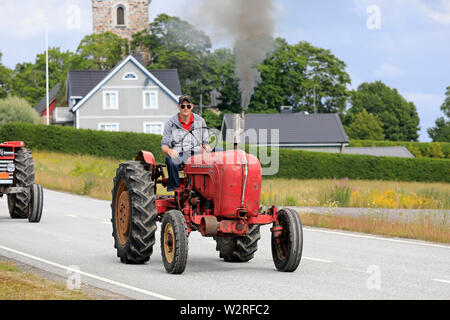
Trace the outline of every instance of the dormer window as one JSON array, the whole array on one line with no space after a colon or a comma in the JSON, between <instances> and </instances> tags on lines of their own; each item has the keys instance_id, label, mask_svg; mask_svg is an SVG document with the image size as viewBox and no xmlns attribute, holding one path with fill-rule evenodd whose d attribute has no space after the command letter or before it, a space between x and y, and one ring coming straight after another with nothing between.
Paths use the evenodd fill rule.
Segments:
<instances>
[{"instance_id":1,"label":"dormer window","mask_svg":"<svg viewBox=\"0 0 450 320\"><path fill-rule=\"evenodd\" d=\"M123 77L123 80L138 80L138 78L136 74L132 72L130 72L126 73Z\"/></svg>"},{"instance_id":2,"label":"dormer window","mask_svg":"<svg viewBox=\"0 0 450 320\"><path fill-rule=\"evenodd\" d=\"M123 6L119 6L117 9L117 25L121 26L124 25L125 25L125 10Z\"/></svg>"}]
</instances>

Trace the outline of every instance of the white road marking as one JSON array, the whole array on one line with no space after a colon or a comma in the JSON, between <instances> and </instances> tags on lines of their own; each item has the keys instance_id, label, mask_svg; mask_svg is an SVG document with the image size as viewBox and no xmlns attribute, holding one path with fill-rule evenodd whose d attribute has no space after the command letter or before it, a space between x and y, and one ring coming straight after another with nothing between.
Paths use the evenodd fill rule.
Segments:
<instances>
[{"instance_id":1,"label":"white road marking","mask_svg":"<svg viewBox=\"0 0 450 320\"><path fill-rule=\"evenodd\" d=\"M316 258L310 257L302 256L302 260L303 259L319 262L328 263L332 263L332 261L323 259Z\"/></svg>"},{"instance_id":2,"label":"white road marking","mask_svg":"<svg viewBox=\"0 0 450 320\"><path fill-rule=\"evenodd\" d=\"M108 225L112 223L109 221L103 221L100 223L104 224L108 224Z\"/></svg>"},{"instance_id":3,"label":"white road marking","mask_svg":"<svg viewBox=\"0 0 450 320\"><path fill-rule=\"evenodd\" d=\"M140 293L146 295L163 300L176 300L173 298L169 297L156 293L146 290L135 287L102 277L91 274L78 270L72 269L68 267L40 258L3 246L0 246L0 249L35 260L49 265L69 271L75 272L81 275L97 280L113 285L120 287Z\"/></svg>"},{"instance_id":4,"label":"white road marking","mask_svg":"<svg viewBox=\"0 0 450 320\"><path fill-rule=\"evenodd\" d=\"M450 284L450 281L448 280L436 279L432 279L432 281L442 282L443 283Z\"/></svg>"},{"instance_id":5,"label":"white road marking","mask_svg":"<svg viewBox=\"0 0 450 320\"><path fill-rule=\"evenodd\" d=\"M68 217L74 218L78 218L78 216L69 214L65 215Z\"/></svg>"},{"instance_id":6,"label":"white road marking","mask_svg":"<svg viewBox=\"0 0 450 320\"><path fill-rule=\"evenodd\" d=\"M442 248L446 249L450 249L450 246L428 243L412 241L405 240L393 239L381 237L371 236L367 236L358 234L354 234L346 232L331 231L316 229L307 228L303 228L303 230L307 230L307 231L324 233L333 234L344 236L354 237L361 238L376 240L386 241L414 245L418 245L432 247Z\"/></svg>"}]
</instances>

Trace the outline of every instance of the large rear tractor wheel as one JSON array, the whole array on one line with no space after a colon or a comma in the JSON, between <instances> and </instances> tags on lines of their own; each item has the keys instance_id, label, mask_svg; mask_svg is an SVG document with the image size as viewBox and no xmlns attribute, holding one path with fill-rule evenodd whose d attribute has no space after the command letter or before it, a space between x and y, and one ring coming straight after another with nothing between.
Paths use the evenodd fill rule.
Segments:
<instances>
[{"instance_id":1,"label":"large rear tractor wheel","mask_svg":"<svg viewBox=\"0 0 450 320\"><path fill-rule=\"evenodd\" d=\"M35 178L34 173L34 166L31 152L25 148L20 148L16 153L14 162L15 166L14 179L13 187L19 187L30 188L33 186ZM11 218L16 219L26 219L29 215L29 205L31 201L31 192L28 191L19 193L8 195L8 207Z\"/></svg>"},{"instance_id":2,"label":"large rear tractor wheel","mask_svg":"<svg viewBox=\"0 0 450 320\"><path fill-rule=\"evenodd\" d=\"M155 202L156 198L154 185L156 184L152 179L152 173L145 170L144 166L139 161L128 161L120 165L116 172L112 194L112 218L113 234L117 255L120 259L122 263L131 264L142 264L148 261L153 252L153 247L155 240L157 212Z\"/></svg>"},{"instance_id":3,"label":"large rear tractor wheel","mask_svg":"<svg viewBox=\"0 0 450 320\"><path fill-rule=\"evenodd\" d=\"M29 206L29 214L28 219L30 223L39 223L41 219L42 215L43 207L43 190L42 186L38 184L34 184L32 188L30 189L31 191L31 200Z\"/></svg>"},{"instance_id":4,"label":"large rear tractor wheel","mask_svg":"<svg viewBox=\"0 0 450 320\"><path fill-rule=\"evenodd\" d=\"M278 214L278 221L283 230L280 236L276 238L272 233L272 256L277 270L284 272L292 272L296 270L300 262L302 254L303 240L302 224L298 213L294 210L286 208L279 211Z\"/></svg>"},{"instance_id":5,"label":"large rear tractor wheel","mask_svg":"<svg viewBox=\"0 0 450 320\"><path fill-rule=\"evenodd\" d=\"M260 225L250 225L249 228L249 234L245 236L233 237L215 237L216 242L217 244L216 249L220 254L220 258L222 258L227 262L247 262L254 258L254 253L258 250L257 241L261 238L260 231Z\"/></svg>"},{"instance_id":6,"label":"large rear tractor wheel","mask_svg":"<svg viewBox=\"0 0 450 320\"><path fill-rule=\"evenodd\" d=\"M161 252L164 265L167 272L171 274L180 274L184 272L187 263L188 253L188 233L185 219L182 213L176 210L172 210L165 213L162 220L161 235Z\"/></svg>"}]
</instances>

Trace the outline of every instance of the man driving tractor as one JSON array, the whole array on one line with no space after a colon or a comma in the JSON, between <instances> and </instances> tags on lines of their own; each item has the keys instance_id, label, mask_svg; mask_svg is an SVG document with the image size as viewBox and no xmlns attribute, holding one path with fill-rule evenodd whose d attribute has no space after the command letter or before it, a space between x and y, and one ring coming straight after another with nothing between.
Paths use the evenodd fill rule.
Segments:
<instances>
[{"instance_id":1,"label":"man driving tractor","mask_svg":"<svg viewBox=\"0 0 450 320\"><path fill-rule=\"evenodd\" d=\"M182 95L179 99L178 109L179 113L167 121L165 126L161 146L162 151L166 156L166 162L168 174L168 182L167 191L172 191L179 186L179 168L182 163L184 164L188 158L195 154L201 153L203 148L208 153L212 151L208 143L209 137L205 120L192 112L194 107L192 99L189 95Z\"/></svg>"}]
</instances>

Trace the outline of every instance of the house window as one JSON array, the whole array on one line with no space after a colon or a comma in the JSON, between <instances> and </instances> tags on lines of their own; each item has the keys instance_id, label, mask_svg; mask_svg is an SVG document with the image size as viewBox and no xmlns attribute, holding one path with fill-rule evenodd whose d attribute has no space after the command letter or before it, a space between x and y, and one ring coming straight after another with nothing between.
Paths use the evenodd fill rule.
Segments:
<instances>
[{"instance_id":1,"label":"house window","mask_svg":"<svg viewBox=\"0 0 450 320\"><path fill-rule=\"evenodd\" d=\"M163 133L164 124L159 122L154 122L156 123L151 122L149 123L144 123L144 133L151 134L162 135Z\"/></svg>"},{"instance_id":2,"label":"house window","mask_svg":"<svg viewBox=\"0 0 450 320\"><path fill-rule=\"evenodd\" d=\"M158 92L156 91L144 91L143 94L143 108L146 109L158 109Z\"/></svg>"},{"instance_id":3,"label":"house window","mask_svg":"<svg viewBox=\"0 0 450 320\"><path fill-rule=\"evenodd\" d=\"M105 91L103 97L103 109L108 110L114 110L118 109L118 92L116 91Z\"/></svg>"},{"instance_id":4,"label":"house window","mask_svg":"<svg viewBox=\"0 0 450 320\"><path fill-rule=\"evenodd\" d=\"M125 11L124 7L120 6L117 9L117 25L125 25Z\"/></svg>"},{"instance_id":5,"label":"house window","mask_svg":"<svg viewBox=\"0 0 450 320\"><path fill-rule=\"evenodd\" d=\"M136 74L132 72L130 72L126 73L123 77L123 80L137 80L138 78Z\"/></svg>"},{"instance_id":6,"label":"house window","mask_svg":"<svg viewBox=\"0 0 450 320\"><path fill-rule=\"evenodd\" d=\"M98 125L100 131L118 132L119 130L119 124L117 123L99 123L99 127Z\"/></svg>"}]
</instances>

